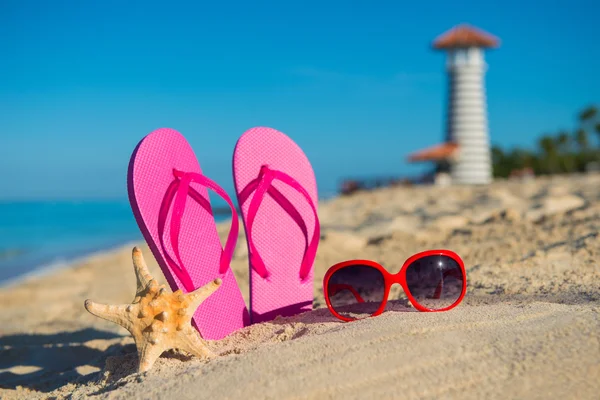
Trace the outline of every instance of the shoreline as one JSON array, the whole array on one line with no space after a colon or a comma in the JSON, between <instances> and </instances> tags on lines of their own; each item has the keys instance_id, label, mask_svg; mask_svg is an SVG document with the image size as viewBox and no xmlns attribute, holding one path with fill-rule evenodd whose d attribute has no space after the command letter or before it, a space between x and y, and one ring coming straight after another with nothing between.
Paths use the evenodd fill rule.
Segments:
<instances>
[{"instance_id":1,"label":"shoreline","mask_svg":"<svg viewBox=\"0 0 600 400\"><path fill-rule=\"evenodd\" d=\"M36 279L44 277L65 269L74 268L90 259L103 256L121 251L123 248L136 246L143 242L143 237L142 240L133 240L122 242L121 244L104 247L103 246L91 251L75 252L76 254L65 256L58 260L38 264L29 268L28 271L18 275L0 281L0 290L17 286L31 279Z\"/></svg>"},{"instance_id":2,"label":"shoreline","mask_svg":"<svg viewBox=\"0 0 600 400\"><path fill-rule=\"evenodd\" d=\"M68 268L81 262L88 258L111 252L131 243L146 243L135 221L131 215L131 224L125 232L120 234L121 240L111 240L106 237L94 241L98 244L83 245L79 243L66 242L68 246L61 246L62 250L50 251L46 248L30 250L22 246L15 246L4 249L0 255L0 288L12 286L30 277L35 277L38 273L44 275L51 271ZM109 201L97 200L77 201L64 200L57 201L40 202L49 207L54 207L57 203L61 205L72 204L78 207L91 204L115 204L130 209L128 204L123 201ZM213 212L217 226L231 220L231 211L217 206L213 208ZM36 204L40 201L11 201L4 204ZM128 210L126 214L129 219L132 211Z\"/></svg>"}]
</instances>

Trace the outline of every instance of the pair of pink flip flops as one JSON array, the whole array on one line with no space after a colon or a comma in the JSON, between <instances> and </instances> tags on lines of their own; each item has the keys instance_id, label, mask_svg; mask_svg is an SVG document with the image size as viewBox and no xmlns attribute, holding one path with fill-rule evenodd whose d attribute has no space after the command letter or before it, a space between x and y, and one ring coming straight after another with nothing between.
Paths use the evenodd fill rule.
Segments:
<instances>
[{"instance_id":1,"label":"pair of pink flip flops","mask_svg":"<svg viewBox=\"0 0 600 400\"><path fill-rule=\"evenodd\" d=\"M140 141L131 158L128 173L128 189L130 202L138 225L172 289L189 292L217 278L222 278L222 286L199 307L192 320L205 339L219 339L251 323L273 320L278 315L289 316L312 309L313 289L313 265L320 236L317 208L317 188L313 170L303 151L286 135L272 128L258 127L246 131L237 142L233 157L233 173L238 202L246 232L250 269L250 314L247 309L230 264L238 237L238 216L234 204L222 188L203 174L196 156L186 139L177 131L166 128L156 130ZM232 212L231 228L224 249L218 236L207 189L211 189L226 201Z\"/></svg>"}]
</instances>

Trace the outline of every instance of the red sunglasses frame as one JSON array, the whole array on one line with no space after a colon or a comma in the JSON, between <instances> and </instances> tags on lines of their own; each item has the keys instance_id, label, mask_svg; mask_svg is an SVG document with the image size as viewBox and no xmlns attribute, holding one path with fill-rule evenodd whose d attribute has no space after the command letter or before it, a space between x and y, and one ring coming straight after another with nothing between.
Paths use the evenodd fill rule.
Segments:
<instances>
[{"instance_id":1,"label":"red sunglasses frame","mask_svg":"<svg viewBox=\"0 0 600 400\"><path fill-rule=\"evenodd\" d=\"M346 267L357 265L363 265L375 268L381 272L384 278L384 295L381 306L370 317L377 316L384 312L387 303L390 290L392 285L397 283L401 285L412 305L418 310L422 312L438 312L450 310L458 305L463 299L466 293L467 283L467 279L466 272L463 261L457 254L449 250L428 250L416 254L407 259L398 273L394 274L387 271L383 266L376 262L368 260L351 260L338 263L329 268L324 277L323 285L325 300L330 311L333 315L342 320L348 322L357 320L357 319L345 317L336 312L331 304L327 288L331 277L335 272ZM462 290L459 298L451 305L445 308L434 310L424 307L415 300L407 286L406 277L406 271L408 267L417 260L429 256L446 256L452 258L460 267L463 278Z\"/></svg>"}]
</instances>

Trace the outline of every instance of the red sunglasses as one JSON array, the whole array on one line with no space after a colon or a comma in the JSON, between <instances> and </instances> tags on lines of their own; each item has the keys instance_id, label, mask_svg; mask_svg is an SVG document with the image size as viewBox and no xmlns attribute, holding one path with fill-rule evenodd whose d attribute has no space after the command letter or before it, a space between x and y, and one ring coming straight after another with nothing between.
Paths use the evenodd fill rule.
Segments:
<instances>
[{"instance_id":1,"label":"red sunglasses","mask_svg":"<svg viewBox=\"0 0 600 400\"><path fill-rule=\"evenodd\" d=\"M413 255L407 259L398 273L392 274L379 264L368 260L352 260L339 263L331 267L325 275L323 285L326 303L333 315L345 322L381 314L385 309L392 285L398 282L404 290L408 299L417 310L425 312L450 310L461 302L466 292L466 273L463 261L456 253L448 250L430 250Z\"/></svg>"}]
</instances>

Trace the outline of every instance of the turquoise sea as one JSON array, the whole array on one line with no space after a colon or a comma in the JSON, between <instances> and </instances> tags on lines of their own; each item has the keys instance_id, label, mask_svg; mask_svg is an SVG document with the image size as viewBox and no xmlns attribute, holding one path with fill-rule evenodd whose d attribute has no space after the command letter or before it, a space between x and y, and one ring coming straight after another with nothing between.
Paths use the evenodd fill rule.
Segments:
<instances>
[{"instance_id":1,"label":"turquoise sea","mask_svg":"<svg viewBox=\"0 0 600 400\"><path fill-rule=\"evenodd\" d=\"M0 285L43 269L63 266L88 255L134 242L138 243L144 240L139 230L128 201L125 199L109 201L0 201ZM226 203L216 196L210 196L216 221L222 221L230 218L230 211ZM334 197L330 195L321 199Z\"/></svg>"},{"instance_id":2,"label":"turquoise sea","mask_svg":"<svg viewBox=\"0 0 600 400\"><path fill-rule=\"evenodd\" d=\"M10 281L43 268L49 268L65 265L74 260L96 252L113 248L132 242L142 242L143 238L139 230L128 202L124 201L58 201L0 202L0 284ZM223 220L229 216L217 216L217 220Z\"/></svg>"}]
</instances>

